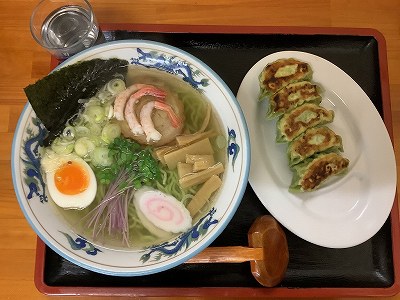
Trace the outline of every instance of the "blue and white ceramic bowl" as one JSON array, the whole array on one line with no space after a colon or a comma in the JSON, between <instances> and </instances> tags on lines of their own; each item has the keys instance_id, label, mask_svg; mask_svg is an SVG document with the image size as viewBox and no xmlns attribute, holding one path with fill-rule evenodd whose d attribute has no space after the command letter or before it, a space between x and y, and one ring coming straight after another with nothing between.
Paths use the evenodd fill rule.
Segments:
<instances>
[{"instance_id":1,"label":"blue and white ceramic bowl","mask_svg":"<svg viewBox=\"0 0 400 300\"><path fill-rule=\"evenodd\" d=\"M133 64L138 64L175 74L196 88L201 90L214 106L214 111L218 113L225 129L225 136L227 144L225 172L223 178L223 184L216 196L215 205L193 225L191 229L166 243L134 251L108 249L93 243L86 237L77 235L53 206L40 173L39 145L44 136L44 128L35 115L29 103L25 106L18 122L12 148L12 172L15 191L21 208L26 218L39 237L53 250L66 259L86 269L106 274L122 276L136 276L150 274L166 270L184 262L204 249L223 231L234 215L242 198L247 184L250 162L250 152L249 137L245 119L237 100L221 78L204 63L182 50L160 43L145 41L117 41L93 47L65 61L58 69L85 59L118 57L126 60Z\"/></svg>"}]
</instances>

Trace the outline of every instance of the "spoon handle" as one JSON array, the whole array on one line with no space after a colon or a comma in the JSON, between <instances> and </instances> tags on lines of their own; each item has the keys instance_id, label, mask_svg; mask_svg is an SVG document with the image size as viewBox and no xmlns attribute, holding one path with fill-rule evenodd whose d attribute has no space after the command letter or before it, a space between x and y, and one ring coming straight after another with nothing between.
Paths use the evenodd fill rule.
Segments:
<instances>
[{"instance_id":1,"label":"spoon handle","mask_svg":"<svg viewBox=\"0 0 400 300\"><path fill-rule=\"evenodd\" d=\"M225 247L209 247L204 250L192 258L185 262L188 263L238 263L257 260L263 260L264 255L263 252L263 248L254 248L239 246L229 246Z\"/></svg>"}]
</instances>

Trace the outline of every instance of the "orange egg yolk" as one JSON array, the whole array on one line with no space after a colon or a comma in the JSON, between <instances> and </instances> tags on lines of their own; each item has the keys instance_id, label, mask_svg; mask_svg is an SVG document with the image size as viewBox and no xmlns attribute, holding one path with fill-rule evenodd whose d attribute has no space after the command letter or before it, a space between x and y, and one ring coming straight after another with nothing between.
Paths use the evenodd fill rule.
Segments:
<instances>
[{"instance_id":1,"label":"orange egg yolk","mask_svg":"<svg viewBox=\"0 0 400 300\"><path fill-rule=\"evenodd\" d=\"M72 161L68 161L67 163L58 168L55 173L54 178L55 184L57 188L62 194L71 195L75 195L80 193L84 191L88 188L89 182L89 177L84 167L77 163Z\"/></svg>"}]
</instances>

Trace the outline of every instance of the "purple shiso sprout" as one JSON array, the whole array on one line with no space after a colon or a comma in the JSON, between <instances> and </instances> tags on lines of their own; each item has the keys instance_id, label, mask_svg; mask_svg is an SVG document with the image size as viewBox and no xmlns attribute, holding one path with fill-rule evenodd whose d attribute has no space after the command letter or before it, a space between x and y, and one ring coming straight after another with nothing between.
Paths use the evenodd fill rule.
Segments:
<instances>
[{"instance_id":1,"label":"purple shiso sprout","mask_svg":"<svg viewBox=\"0 0 400 300\"><path fill-rule=\"evenodd\" d=\"M97 240L95 239L108 228L108 234L111 235L116 232L122 233L122 238L124 243L129 247L129 235L128 212L128 203L132 198L133 186L129 184L129 172L125 170L122 170L114 181L110 185L104 197L96 207L89 212L88 216L90 217L87 223L88 228L89 227L93 226L93 240ZM127 186L121 189L120 184L125 182Z\"/></svg>"}]
</instances>

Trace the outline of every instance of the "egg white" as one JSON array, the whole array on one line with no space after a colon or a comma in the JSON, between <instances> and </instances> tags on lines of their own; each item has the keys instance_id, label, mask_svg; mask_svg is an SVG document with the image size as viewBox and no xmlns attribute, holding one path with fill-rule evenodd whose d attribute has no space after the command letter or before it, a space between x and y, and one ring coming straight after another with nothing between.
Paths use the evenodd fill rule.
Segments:
<instances>
[{"instance_id":1,"label":"egg white","mask_svg":"<svg viewBox=\"0 0 400 300\"><path fill-rule=\"evenodd\" d=\"M46 182L49 193L52 200L60 207L67 209L83 209L90 205L93 201L95 197L97 189L97 183L94 172L90 167L84 160L77 156L73 155L64 155L62 156L52 157L50 160L46 159L42 164L42 168L44 165L44 170L46 173ZM79 194L71 195L64 194L57 189L54 178L55 177L55 173L59 167L68 162L68 161L72 161L78 164L86 171L89 176L89 183L87 189L80 193Z\"/></svg>"}]
</instances>

